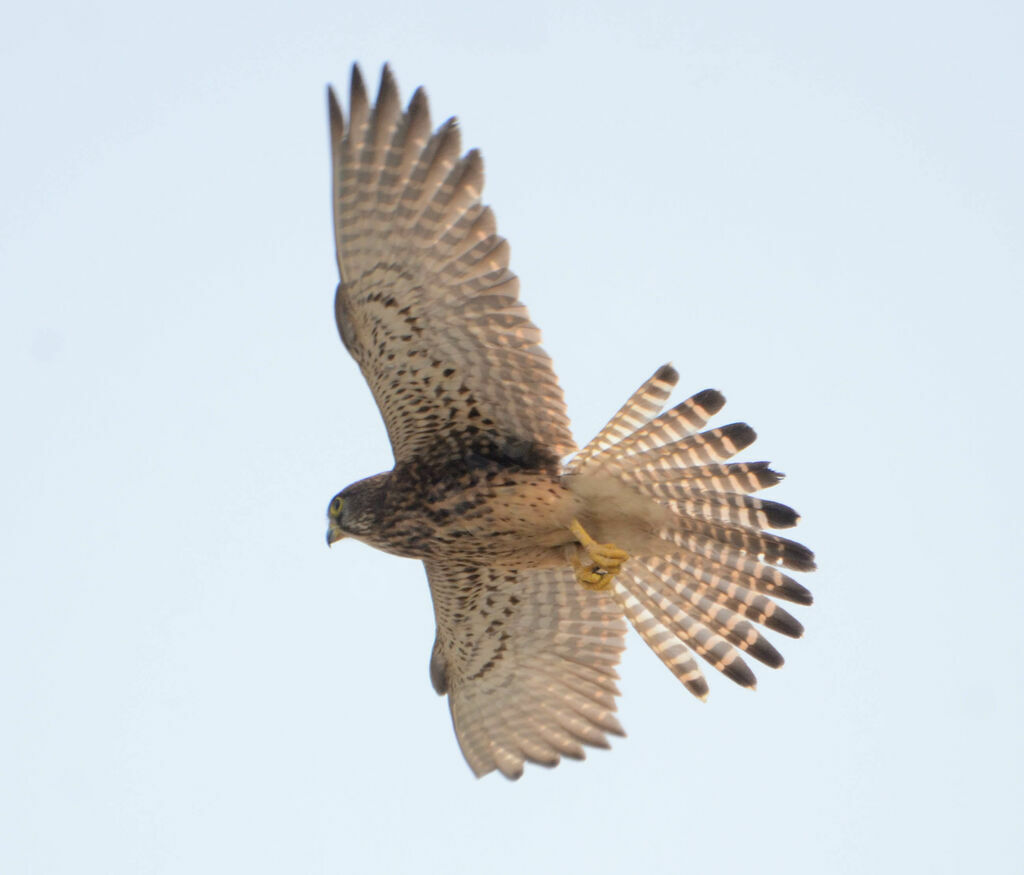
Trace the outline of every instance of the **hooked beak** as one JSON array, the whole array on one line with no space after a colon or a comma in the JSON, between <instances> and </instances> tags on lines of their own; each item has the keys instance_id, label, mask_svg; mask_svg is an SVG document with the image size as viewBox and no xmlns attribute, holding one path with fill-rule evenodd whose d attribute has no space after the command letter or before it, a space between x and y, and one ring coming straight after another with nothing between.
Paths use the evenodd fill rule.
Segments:
<instances>
[{"instance_id":1,"label":"hooked beak","mask_svg":"<svg viewBox=\"0 0 1024 875\"><path fill-rule=\"evenodd\" d=\"M345 537L344 533L338 525L334 521L330 521L326 536L326 542L328 547Z\"/></svg>"}]
</instances>

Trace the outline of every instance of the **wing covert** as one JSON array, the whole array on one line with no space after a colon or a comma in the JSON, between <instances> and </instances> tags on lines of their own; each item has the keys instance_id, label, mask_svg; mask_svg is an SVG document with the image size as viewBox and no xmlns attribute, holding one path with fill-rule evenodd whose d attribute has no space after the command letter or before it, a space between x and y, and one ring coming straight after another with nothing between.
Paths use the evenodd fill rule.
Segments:
<instances>
[{"instance_id":1,"label":"wing covert","mask_svg":"<svg viewBox=\"0 0 1024 875\"><path fill-rule=\"evenodd\" d=\"M329 91L336 242L341 281L336 296L336 316L342 340L359 365L381 410L397 461L482 450L529 446L560 457L574 450L562 393L536 328L518 297L518 280L509 269L509 248L497 231L493 213L479 201L483 184L483 163L476 149L462 155L458 128L452 118L432 132L426 95L418 89L403 113L391 71L385 66L376 103L371 107L357 66L353 68L348 126L333 92Z\"/></svg>"}]
</instances>

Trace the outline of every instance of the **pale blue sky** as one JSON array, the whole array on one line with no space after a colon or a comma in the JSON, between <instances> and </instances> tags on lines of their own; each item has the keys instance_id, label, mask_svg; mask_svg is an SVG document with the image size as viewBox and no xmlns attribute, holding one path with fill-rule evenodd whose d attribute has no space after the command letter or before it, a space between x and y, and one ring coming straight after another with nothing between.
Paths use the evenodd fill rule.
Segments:
<instances>
[{"instance_id":1,"label":"pale blue sky","mask_svg":"<svg viewBox=\"0 0 1024 875\"><path fill-rule=\"evenodd\" d=\"M1018 871L1022 809L1021 533L1021 293L1024 286L1024 16L1018 3L601 3L486 5L409 3L67 4L8 10L0 35L0 371L3 375L0 608L0 871L13 873L696 872L822 873ZM695 702L634 636L624 662L620 715L630 737L550 772L532 767L518 784L471 777L426 672L433 622L422 567L351 543L323 546L325 504L344 484L391 465L385 434L367 388L336 337L324 83L345 85L354 59L372 82L390 59L405 97L424 83L437 120L458 113L466 146L480 146L489 172L485 194L512 246L512 263L563 383L578 438L585 441L656 366L671 359L681 373L680 396L713 386L730 399L719 421L748 420L761 436L745 458L771 460L790 476L770 494L805 514L797 535L820 555L804 641L784 643L785 669L761 672L756 695L713 677L709 704Z\"/></svg>"}]
</instances>

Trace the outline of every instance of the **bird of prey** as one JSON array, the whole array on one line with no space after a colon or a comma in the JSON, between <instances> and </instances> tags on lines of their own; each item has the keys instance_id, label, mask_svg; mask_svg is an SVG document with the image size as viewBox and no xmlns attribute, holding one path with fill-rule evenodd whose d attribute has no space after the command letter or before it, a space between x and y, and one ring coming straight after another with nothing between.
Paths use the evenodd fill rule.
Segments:
<instances>
[{"instance_id":1,"label":"bird of prey","mask_svg":"<svg viewBox=\"0 0 1024 875\"><path fill-rule=\"evenodd\" d=\"M349 536L392 554L424 561L437 627L428 673L437 692L447 695L459 746L473 772L519 778L526 760L553 767L562 757L583 758L585 745L608 747L607 734L623 734L615 713L617 666L627 621L690 692L703 700L709 691L698 658L746 688L756 683L744 656L777 668L783 658L758 627L798 638L803 626L775 600L811 604L810 592L785 572L814 569L811 550L764 529L793 527L799 516L785 505L751 496L782 479L766 462L728 462L756 438L746 423L705 427L725 402L719 391L705 390L661 413L679 374L669 365L659 368L581 451L573 441L561 390L509 267L509 248L482 198L483 168L478 150L461 154L460 132L453 118L433 130L425 93L419 88L403 110L392 74L385 65L375 103L371 103L357 65L352 70L347 122L332 90L328 90L335 232L340 279L334 308L341 340L358 364L382 413L395 457L393 470L358 481L334 496L328 508L328 544Z\"/></svg>"}]
</instances>

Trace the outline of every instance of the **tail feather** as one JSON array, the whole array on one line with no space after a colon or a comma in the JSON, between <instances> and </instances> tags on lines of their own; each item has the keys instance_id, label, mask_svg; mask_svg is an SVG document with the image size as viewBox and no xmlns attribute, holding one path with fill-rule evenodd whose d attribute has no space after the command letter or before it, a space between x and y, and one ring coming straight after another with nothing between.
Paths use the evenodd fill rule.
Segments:
<instances>
[{"instance_id":1,"label":"tail feather","mask_svg":"<svg viewBox=\"0 0 1024 875\"><path fill-rule=\"evenodd\" d=\"M664 664L684 685L691 693L703 700L708 696L708 685L698 664L684 642L679 637L666 627L626 587L625 583L616 582L612 592L633 627Z\"/></svg>"},{"instance_id":2,"label":"tail feather","mask_svg":"<svg viewBox=\"0 0 1024 875\"><path fill-rule=\"evenodd\" d=\"M746 494L776 485L784 478L783 474L771 470L767 462L699 465L681 469L651 470L646 472L642 483L677 484L698 490L741 493Z\"/></svg>"},{"instance_id":3,"label":"tail feather","mask_svg":"<svg viewBox=\"0 0 1024 875\"><path fill-rule=\"evenodd\" d=\"M584 449L577 453L567 466L569 472L579 471L596 455L624 439L661 411L678 379L678 372L670 365L666 364L657 370L624 404Z\"/></svg>"},{"instance_id":4,"label":"tail feather","mask_svg":"<svg viewBox=\"0 0 1024 875\"><path fill-rule=\"evenodd\" d=\"M769 667L778 668L785 662L782 655L758 630L755 626L739 615L686 587L681 576L686 573L675 567L669 577L664 576L664 568L656 570L648 565L640 565L636 573L649 585L673 601L694 619L715 632L735 646Z\"/></svg>"},{"instance_id":5,"label":"tail feather","mask_svg":"<svg viewBox=\"0 0 1024 875\"><path fill-rule=\"evenodd\" d=\"M676 515L677 531L661 531L660 536L692 552L729 564L734 564L736 555L752 558L765 564L776 565L793 570L810 571L815 569L814 555L809 549L798 543L772 534L754 532L734 525L715 523Z\"/></svg>"},{"instance_id":6,"label":"tail feather","mask_svg":"<svg viewBox=\"0 0 1024 875\"><path fill-rule=\"evenodd\" d=\"M808 605L813 601L810 592L782 570L813 571L815 555L803 545L765 530L795 527L800 515L784 504L754 497L750 494L775 485L784 477L765 462L731 462L727 461L755 441L756 432L740 422L701 431L725 402L716 390L707 390L658 415L678 374L661 370L643 385L568 466L569 472L608 474L672 512L658 536L672 547L656 555L634 557L616 581L612 592L628 620L669 669L693 693L703 699L709 690L696 656L744 687L755 687L756 679L742 654L777 669L785 660L759 626L793 638L803 635L803 625L773 599Z\"/></svg>"},{"instance_id":7,"label":"tail feather","mask_svg":"<svg viewBox=\"0 0 1024 875\"><path fill-rule=\"evenodd\" d=\"M733 423L688 437L664 446L616 459L605 468L613 473L621 473L643 481L649 471L666 471L727 460L754 442L757 433L746 423Z\"/></svg>"},{"instance_id":8,"label":"tail feather","mask_svg":"<svg viewBox=\"0 0 1024 875\"><path fill-rule=\"evenodd\" d=\"M766 528L789 528L795 526L799 519L799 514L786 505L741 494L708 492L683 485L655 483L649 484L641 481L634 484L638 490L661 500L680 515L712 522L732 524L755 530Z\"/></svg>"},{"instance_id":9,"label":"tail feather","mask_svg":"<svg viewBox=\"0 0 1024 875\"><path fill-rule=\"evenodd\" d=\"M695 579L732 597L743 597L747 593L760 593L801 605L810 605L813 600L809 590L778 569L750 559L742 554L735 554L728 563L687 551L672 557L674 561Z\"/></svg>"},{"instance_id":10,"label":"tail feather","mask_svg":"<svg viewBox=\"0 0 1024 875\"><path fill-rule=\"evenodd\" d=\"M639 571L626 586L630 594L640 602L664 628L670 631L677 640L683 643L717 670L740 685L750 687L756 685L756 677L740 656L736 648L714 630L690 614L685 603L679 601L672 593L667 594L646 575Z\"/></svg>"},{"instance_id":11,"label":"tail feather","mask_svg":"<svg viewBox=\"0 0 1024 875\"><path fill-rule=\"evenodd\" d=\"M724 397L716 391L708 389L703 391L657 416L649 422L606 449L593 455L591 461L601 461L606 457L611 456L620 461L631 455L650 452L670 444L675 444L685 438L696 434L725 403Z\"/></svg>"},{"instance_id":12,"label":"tail feather","mask_svg":"<svg viewBox=\"0 0 1024 875\"><path fill-rule=\"evenodd\" d=\"M689 578L677 592L683 598L703 596L710 603L715 603L730 611L743 616L759 624L793 638L801 637L803 633L803 625L771 599L758 593L738 590L734 592L723 591L717 580L702 581L688 574L687 568L675 566ZM663 560L657 557L648 561L653 568L660 570Z\"/></svg>"}]
</instances>

